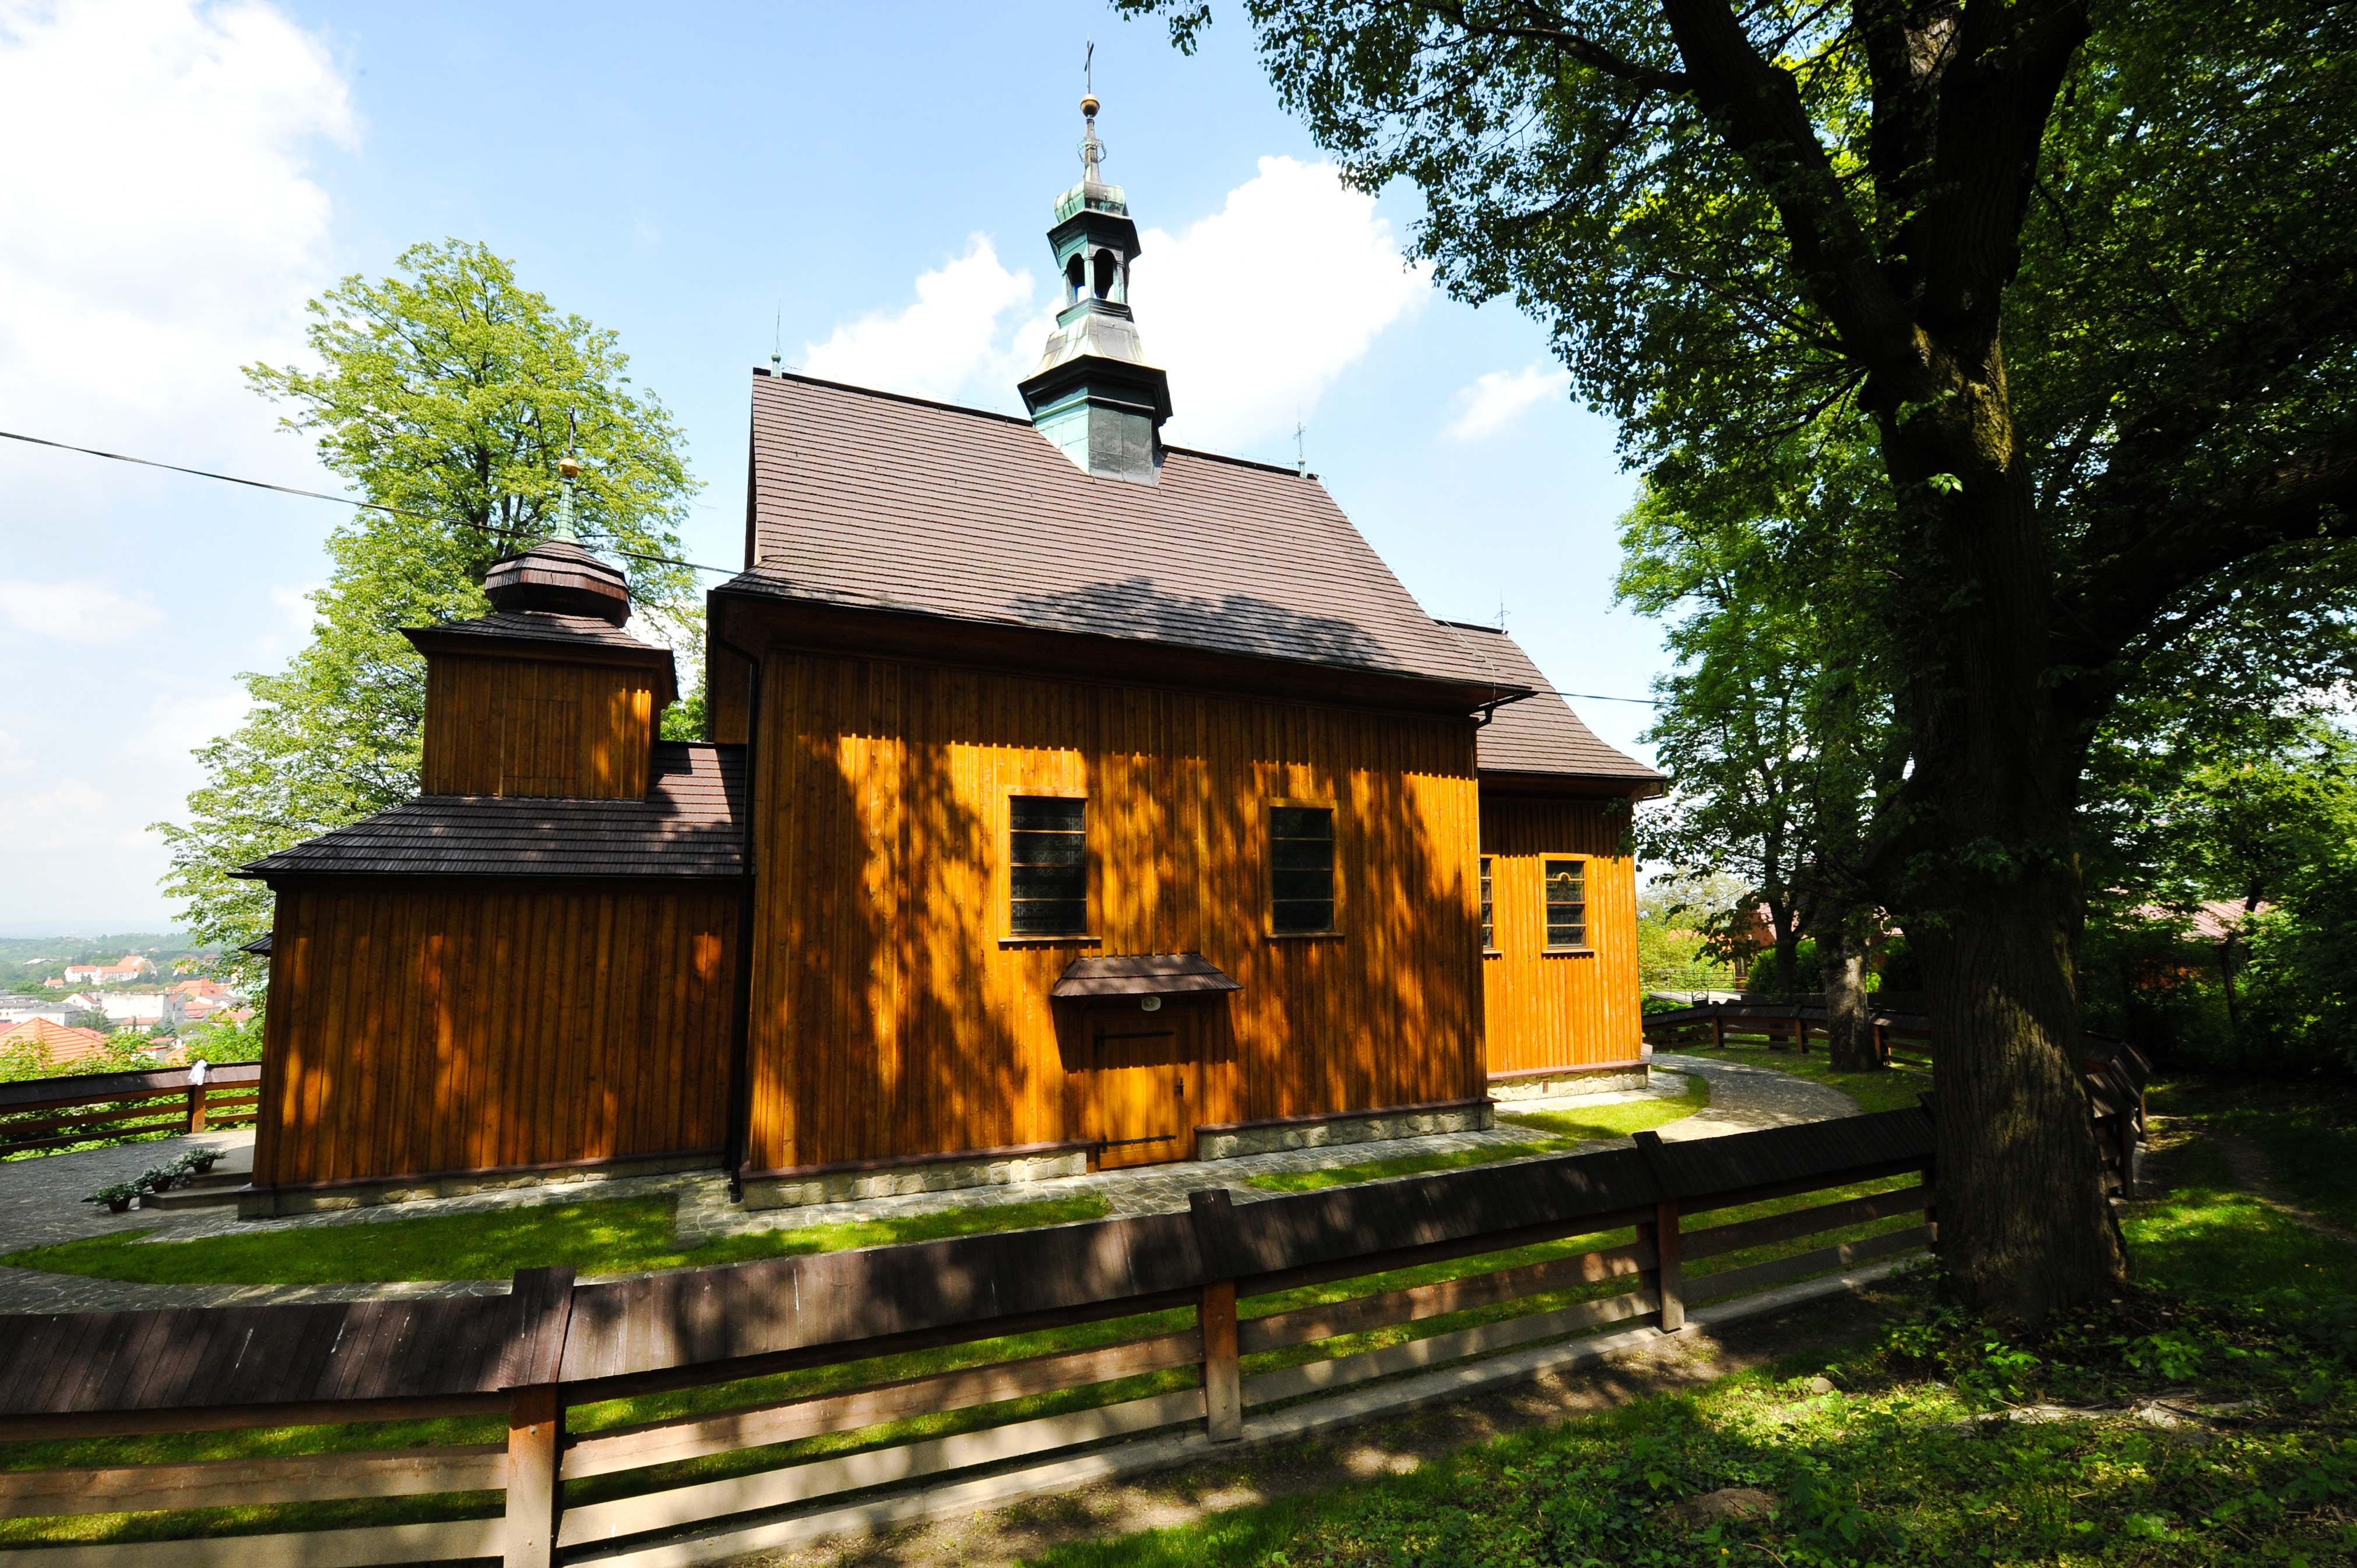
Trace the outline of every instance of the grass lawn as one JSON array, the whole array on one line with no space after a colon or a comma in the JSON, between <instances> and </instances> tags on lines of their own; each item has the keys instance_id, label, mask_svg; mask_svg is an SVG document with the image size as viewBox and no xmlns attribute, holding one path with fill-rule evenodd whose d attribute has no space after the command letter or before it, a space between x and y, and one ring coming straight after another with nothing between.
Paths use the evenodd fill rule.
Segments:
<instances>
[{"instance_id":1,"label":"grass lawn","mask_svg":"<svg viewBox=\"0 0 2357 1568\"><path fill-rule=\"evenodd\" d=\"M1720 1047L1680 1048L1678 1054L1771 1069L1826 1085L1849 1095L1867 1112L1916 1107L1919 1095L1932 1089L1930 1070L1896 1067L1870 1072L1838 1072L1832 1069L1820 1046L1807 1055L1760 1047Z\"/></svg>"},{"instance_id":2,"label":"grass lawn","mask_svg":"<svg viewBox=\"0 0 2357 1568\"><path fill-rule=\"evenodd\" d=\"M1550 1134L1532 1141L1373 1160L1314 1171L1275 1173L1247 1178L1246 1185L1275 1192L1307 1192L1380 1179L1424 1174L1567 1151L1583 1144L1612 1139L1684 1118L1708 1106L1709 1085L1698 1076L1687 1075L1687 1089L1681 1096L1630 1101L1567 1112L1500 1112L1498 1122Z\"/></svg>"},{"instance_id":3,"label":"grass lawn","mask_svg":"<svg viewBox=\"0 0 2357 1568\"><path fill-rule=\"evenodd\" d=\"M2277 1183L2295 1201L2347 1228L2357 1230L2357 1093L2346 1086L2325 1083L2287 1083L2221 1079L2156 1083L2148 1096L2148 1106L2156 1116L2196 1116L2203 1124L2220 1126L2246 1137L2266 1155Z\"/></svg>"},{"instance_id":4,"label":"grass lawn","mask_svg":"<svg viewBox=\"0 0 2357 1568\"><path fill-rule=\"evenodd\" d=\"M143 1230L0 1255L5 1266L147 1283L303 1283L502 1278L526 1267L570 1265L585 1275L697 1267L1094 1219L1106 1212L1103 1201L1088 1197L955 1209L920 1216L716 1237L686 1250L674 1240L674 1198L659 1196L521 1208L469 1214L311 1227L178 1242L142 1243Z\"/></svg>"},{"instance_id":5,"label":"grass lawn","mask_svg":"<svg viewBox=\"0 0 2357 1568\"><path fill-rule=\"evenodd\" d=\"M2120 1300L2013 1343L1943 1304L1925 1281L1873 1344L1828 1367L1792 1362L1461 1451L1412 1474L1230 1510L1185 1527L1061 1547L1037 1560L1040 1568L1439 1564L1975 1564L2160 1565L2349 1563L2357 1553L2357 1255L2223 1187L2223 1164L2198 1147L2181 1158L2169 1196L2139 1206L2126 1224L2138 1281ZM2199 1404L2255 1403L2209 1426L2164 1428L2126 1416L2035 1424L2003 1419L2007 1406L2131 1400L2164 1391ZM1712 1523L1675 1509L1682 1500L1728 1487L1760 1487L1776 1500L1770 1517Z\"/></svg>"}]
</instances>

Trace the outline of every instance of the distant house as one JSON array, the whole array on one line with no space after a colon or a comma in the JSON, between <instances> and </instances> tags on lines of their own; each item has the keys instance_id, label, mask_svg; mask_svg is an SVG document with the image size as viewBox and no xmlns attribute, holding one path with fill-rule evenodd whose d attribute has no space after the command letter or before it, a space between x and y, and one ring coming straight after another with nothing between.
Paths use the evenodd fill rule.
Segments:
<instances>
[{"instance_id":1,"label":"distant house","mask_svg":"<svg viewBox=\"0 0 2357 1568\"><path fill-rule=\"evenodd\" d=\"M214 1001L231 997L232 993L229 987L209 978L197 978L179 982L167 988L166 994L181 996L191 1001L199 1000Z\"/></svg>"},{"instance_id":2,"label":"distant house","mask_svg":"<svg viewBox=\"0 0 2357 1568\"><path fill-rule=\"evenodd\" d=\"M35 1018L0 1031L0 1051L9 1051L30 1046L38 1047L51 1067L66 1066L101 1052L108 1043L106 1036L93 1029L66 1026L45 1018Z\"/></svg>"},{"instance_id":3,"label":"distant house","mask_svg":"<svg viewBox=\"0 0 2357 1568\"><path fill-rule=\"evenodd\" d=\"M41 1017L59 1026L66 1025L75 1009L61 1000L11 993L0 996L0 1025L14 1025Z\"/></svg>"},{"instance_id":4,"label":"distant house","mask_svg":"<svg viewBox=\"0 0 2357 1568\"><path fill-rule=\"evenodd\" d=\"M154 966L145 957L127 953L114 964L69 965L65 971L65 981L70 983L92 983L101 985L127 983L153 972Z\"/></svg>"},{"instance_id":5,"label":"distant house","mask_svg":"<svg viewBox=\"0 0 2357 1568\"><path fill-rule=\"evenodd\" d=\"M185 1004L181 997L166 993L127 993L108 992L97 999L97 1008L118 1026L146 1026L161 1024L177 1026L186 1020Z\"/></svg>"}]
</instances>

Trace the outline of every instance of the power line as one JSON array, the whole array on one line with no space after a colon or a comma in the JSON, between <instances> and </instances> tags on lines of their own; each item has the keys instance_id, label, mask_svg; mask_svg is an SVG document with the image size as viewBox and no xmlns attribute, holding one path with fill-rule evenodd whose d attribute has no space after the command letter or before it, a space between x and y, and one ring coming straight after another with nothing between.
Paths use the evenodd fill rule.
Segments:
<instances>
[{"instance_id":1,"label":"power line","mask_svg":"<svg viewBox=\"0 0 2357 1568\"><path fill-rule=\"evenodd\" d=\"M327 492L321 492L162 462L156 460L91 448L0 429L0 437L143 466L306 498L326 500L363 510L374 510L431 522L444 521L429 514ZM607 546L610 553L635 560L678 566L726 576L739 575L739 569L719 567ZM1549 688L1535 688L1534 693L1581 700L1657 705L1660 700L1556 691ZM490 527L487 532L511 535L517 531Z\"/></svg>"},{"instance_id":2,"label":"power line","mask_svg":"<svg viewBox=\"0 0 2357 1568\"><path fill-rule=\"evenodd\" d=\"M363 510L375 510L430 522L446 521L430 514L327 492L318 492L269 482L169 464L156 460L81 446L15 432L0 431L0 437L240 485L342 504ZM728 576L738 575L738 569L717 567L608 546L610 553L639 561L673 565ZM512 536L517 530L488 527L487 532Z\"/></svg>"}]
</instances>

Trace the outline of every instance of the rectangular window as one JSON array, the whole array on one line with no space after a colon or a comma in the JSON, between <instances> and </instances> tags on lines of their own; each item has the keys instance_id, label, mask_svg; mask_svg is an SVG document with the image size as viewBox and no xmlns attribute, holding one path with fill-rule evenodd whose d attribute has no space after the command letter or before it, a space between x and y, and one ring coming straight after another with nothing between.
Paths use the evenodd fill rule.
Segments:
<instances>
[{"instance_id":1,"label":"rectangular window","mask_svg":"<svg viewBox=\"0 0 2357 1568\"><path fill-rule=\"evenodd\" d=\"M1494 922L1493 896L1493 857L1484 855L1480 857L1480 920L1481 946L1484 951L1496 950Z\"/></svg>"},{"instance_id":2,"label":"rectangular window","mask_svg":"<svg viewBox=\"0 0 2357 1568\"><path fill-rule=\"evenodd\" d=\"M1575 949L1587 947L1584 861L1550 859L1544 862L1544 887L1546 946L1550 949Z\"/></svg>"},{"instance_id":3,"label":"rectangular window","mask_svg":"<svg viewBox=\"0 0 2357 1568\"><path fill-rule=\"evenodd\" d=\"M1010 799L1010 930L1016 936L1082 935L1087 929L1087 871L1084 800L1017 796Z\"/></svg>"},{"instance_id":4,"label":"rectangular window","mask_svg":"<svg viewBox=\"0 0 2357 1568\"><path fill-rule=\"evenodd\" d=\"M1335 929L1335 841L1331 808L1272 807L1270 816L1272 899L1272 930L1280 933L1324 932Z\"/></svg>"}]
</instances>

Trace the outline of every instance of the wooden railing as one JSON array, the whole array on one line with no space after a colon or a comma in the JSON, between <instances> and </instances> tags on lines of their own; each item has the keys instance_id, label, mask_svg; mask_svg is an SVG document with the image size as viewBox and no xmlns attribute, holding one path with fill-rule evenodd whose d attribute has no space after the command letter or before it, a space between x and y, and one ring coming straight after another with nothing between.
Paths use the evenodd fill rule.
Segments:
<instances>
[{"instance_id":1,"label":"wooden railing","mask_svg":"<svg viewBox=\"0 0 2357 1568\"><path fill-rule=\"evenodd\" d=\"M202 1087L191 1086L189 1069L76 1075L0 1083L0 1156L158 1133L184 1133L249 1124L257 1119L261 1075L259 1063L236 1063L211 1068Z\"/></svg>"},{"instance_id":2,"label":"wooden railing","mask_svg":"<svg viewBox=\"0 0 2357 1568\"><path fill-rule=\"evenodd\" d=\"M1829 1040L1826 1010L1820 1004L1733 1002L1704 1004L1675 1011L1648 1014L1643 1020L1646 1043L1663 1050L1742 1046L1809 1053L1811 1047ZM1873 1011L1876 1051L1882 1061L1928 1057L1932 1043L1929 1019L1920 1015Z\"/></svg>"},{"instance_id":3,"label":"wooden railing","mask_svg":"<svg viewBox=\"0 0 2357 1568\"><path fill-rule=\"evenodd\" d=\"M692 1563L837 1530L880 1488L958 1484L974 1496L1010 1496L1007 1462L1081 1451L1178 1464L1211 1444L1267 1432L1377 1379L1469 1365L1602 1329L1676 1332L1694 1304L1735 1302L1770 1286L1921 1249L1932 1240L1932 1122L1913 1110L1672 1144L1642 1133L1636 1146L1234 1204L1224 1188L1193 1194L1190 1211L589 1283L552 1268L517 1273L509 1295L0 1318L0 1442L329 1425L345 1452L165 1464L79 1463L0 1470L0 1504L15 1519L59 1517L63 1542L78 1515L407 1498L414 1518L304 1530L264 1519L239 1538L48 1545L0 1557L53 1568L378 1563L498 1555L508 1563ZM356 1423L504 1416L505 1440L386 1450Z\"/></svg>"}]
</instances>

